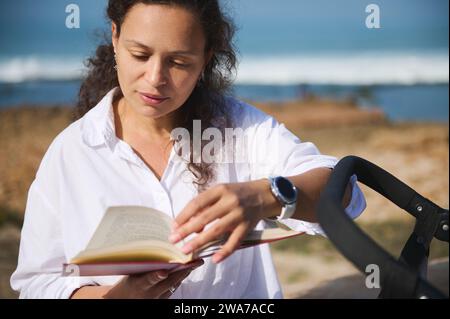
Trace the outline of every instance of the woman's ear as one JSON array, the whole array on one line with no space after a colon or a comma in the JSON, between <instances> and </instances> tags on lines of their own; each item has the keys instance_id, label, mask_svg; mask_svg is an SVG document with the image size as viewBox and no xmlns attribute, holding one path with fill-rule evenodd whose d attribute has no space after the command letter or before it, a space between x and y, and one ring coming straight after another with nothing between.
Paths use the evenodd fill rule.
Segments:
<instances>
[{"instance_id":1,"label":"woman's ear","mask_svg":"<svg viewBox=\"0 0 450 319\"><path fill-rule=\"evenodd\" d=\"M116 52L117 42L118 41L117 34L117 28L115 23L113 22L112 21L111 29L112 39L112 43L114 48L114 52Z\"/></svg>"}]
</instances>

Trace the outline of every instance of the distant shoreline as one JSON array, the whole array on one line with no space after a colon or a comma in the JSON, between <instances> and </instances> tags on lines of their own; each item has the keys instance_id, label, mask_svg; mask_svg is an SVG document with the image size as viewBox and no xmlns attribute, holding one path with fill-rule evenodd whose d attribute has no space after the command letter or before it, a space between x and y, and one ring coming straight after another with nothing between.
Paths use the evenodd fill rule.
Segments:
<instances>
[{"instance_id":1,"label":"distant shoreline","mask_svg":"<svg viewBox=\"0 0 450 319\"><path fill-rule=\"evenodd\" d=\"M448 122L449 112L449 84L429 84L401 86L397 85L356 86L322 85L314 85L304 84L302 85L235 85L229 93L240 99L255 101L259 103L283 103L293 101L306 102L312 98L331 100L344 103L349 102L365 109L380 108L388 119L392 121L421 121ZM13 85L0 85L0 110L20 107L24 105L31 105L36 107L57 106L70 106L75 104L81 82L75 81L60 82L54 81L48 82L35 82Z\"/></svg>"}]
</instances>

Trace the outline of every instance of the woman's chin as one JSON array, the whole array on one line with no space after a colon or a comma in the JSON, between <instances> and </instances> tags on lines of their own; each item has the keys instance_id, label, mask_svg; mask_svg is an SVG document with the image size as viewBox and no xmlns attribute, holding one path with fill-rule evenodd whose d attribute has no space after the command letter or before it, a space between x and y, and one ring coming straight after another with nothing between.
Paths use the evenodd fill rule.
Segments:
<instances>
[{"instance_id":1,"label":"woman's chin","mask_svg":"<svg viewBox=\"0 0 450 319\"><path fill-rule=\"evenodd\" d=\"M158 108L153 106L142 104L144 105L139 105L139 108L137 113L141 116L148 118L157 119L167 115L167 112L165 112Z\"/></svg>"}]
</instances>

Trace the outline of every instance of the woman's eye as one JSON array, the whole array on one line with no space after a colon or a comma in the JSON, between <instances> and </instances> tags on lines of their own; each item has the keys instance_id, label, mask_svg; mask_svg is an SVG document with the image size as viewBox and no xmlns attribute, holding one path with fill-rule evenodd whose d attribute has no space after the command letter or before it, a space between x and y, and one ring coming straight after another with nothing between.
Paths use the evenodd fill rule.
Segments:
<instances>
[{"instance_id":1,"label":"woman's eye","mask_svg":"<svg viewBox=\"0 0 450 319\"><path fill-rule=\"evenodd\" d=\"M189 65L180 61L172 60L171 63L177 66L182 67L188 67Z\"/></svg>"},{"instance_id":2,"label":"woman's eye","mask_svg":"<svg viewBox=\"0 0 450 319\"><path fill-rule=\"evenodd\" d=\"M148 56L142 55L133 55L131 56L137 60L142 61L144 61L148 59Z\"/></svg>"}]
</instances>

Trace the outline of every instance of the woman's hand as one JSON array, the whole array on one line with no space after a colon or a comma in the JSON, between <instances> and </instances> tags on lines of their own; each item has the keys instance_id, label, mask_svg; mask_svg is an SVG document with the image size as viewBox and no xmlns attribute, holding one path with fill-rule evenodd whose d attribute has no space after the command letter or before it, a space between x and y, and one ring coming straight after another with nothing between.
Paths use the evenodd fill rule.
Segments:
<instances>
[{"instance_id":1,"label":"woman's hand","mask_svg":"<svg viewBox=\"0 0 450 319\"><path fill-rule=\"evenodd\" d=\"M199 260L194 262L190 268L169 273L168 271L155 271L137 275L130 275L125 277L108 291L103 297L107 299L167 299L172 295L174 291L191 272L193 270L203 264L203 260Z\"/></svg>"},{"instance_id":2,"label":"woman's hand","mask_svg":"<svg viewBox=\"0 0 450 319\"><path fill-rule=\"evenodd\" d=\"M218 263L233 253L247 233L254 228L261 219L279 214L281 207L271 192L269 182L267 179L239 183L221 184L213 187L201 193L195 198L189 202L175 220L173 232L169 239L173 244L195 232L200 234L184 245L182 249L184 253L190 253L205 244L224 235L229 234L228 240L213 257L213 262ZM206 225L216 222L203 231Z\"/></svg>"}]
</instances>

